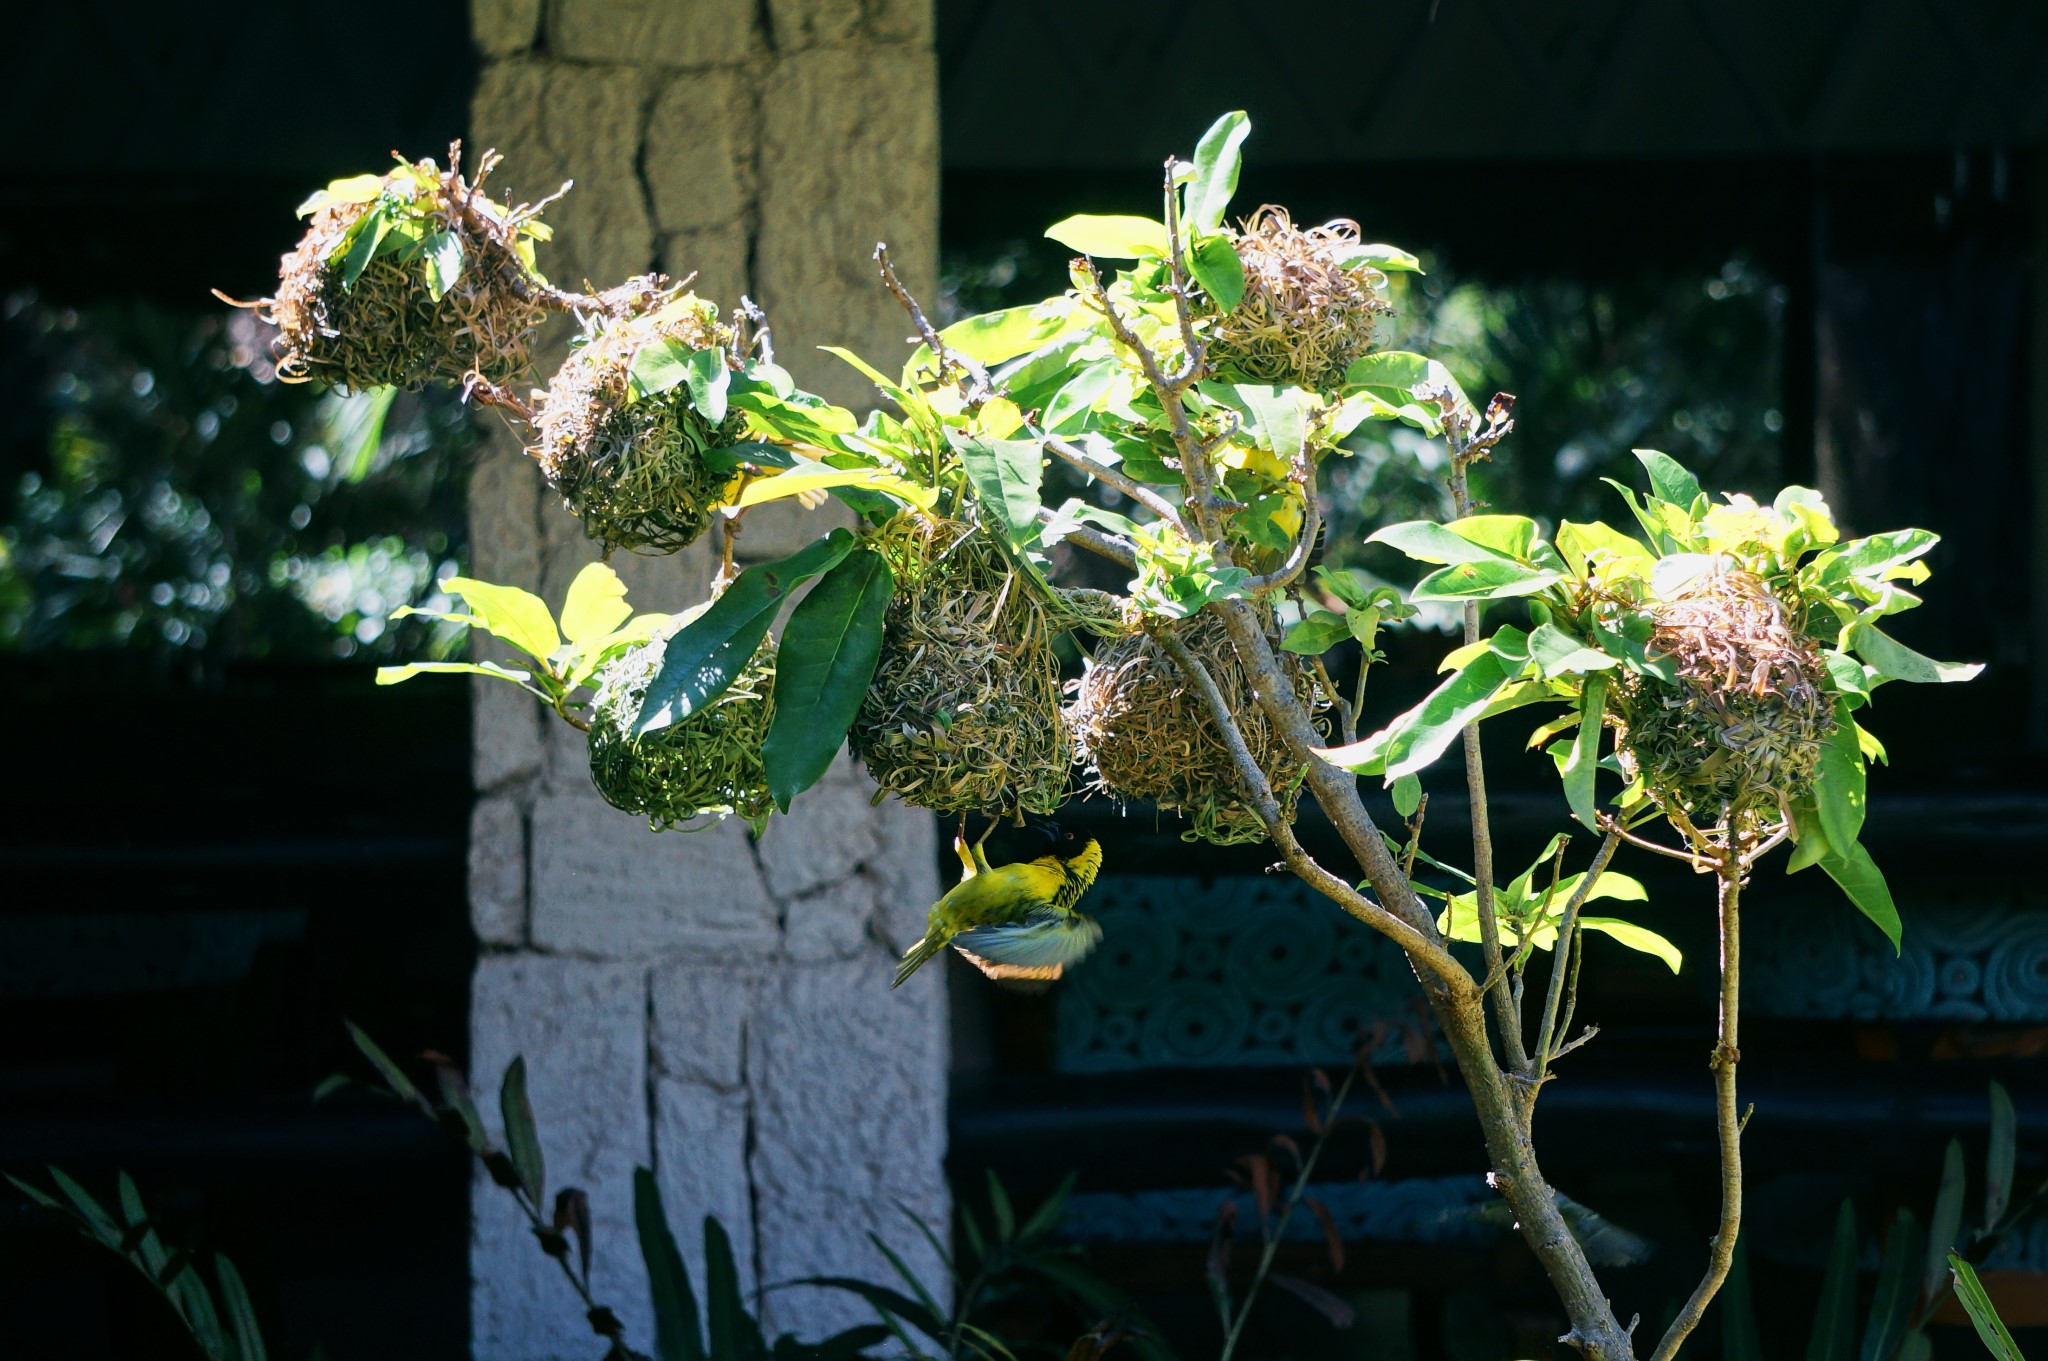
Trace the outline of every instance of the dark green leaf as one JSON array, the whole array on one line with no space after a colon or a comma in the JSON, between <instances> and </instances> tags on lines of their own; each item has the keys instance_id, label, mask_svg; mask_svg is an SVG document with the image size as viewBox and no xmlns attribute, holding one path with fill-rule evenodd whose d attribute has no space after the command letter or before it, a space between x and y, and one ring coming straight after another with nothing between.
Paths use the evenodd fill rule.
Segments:
<instances>
[{"instance_id":1,"label":"dark green leaf","mask_svg":"<svg viewBox=\"0 0 2048 1361\"><path fill-rule=\"evenodd\" d=\"M841 745L873 677L883 640L883 620L894 589L894 578L882 555L863 548L851 553L827 573L791 614L777 657L771 726L760 752L771 795L786 814L791 800L825 774Z\"/></svg>"},{"instance_id":2,"label":"dark green leaf","mask_svg":"<svg viewBox=\"0 0 2048 1361\"><path fill-rule=\"evenodd\" d=\"M379 204L357 223L353 235L353 242L345 259L342 284L344 291L353 287L377 253L378 249L392 225L389 213L385 205Z\"/></svg>"},{"instance_id":3,"label":"dark green leaf","mask_svg":"<svg viewBox=\"0 0 2048 1361\"><path fill-rule=\"evenodd\" d=\"M709 1354L713 1361L754 1361L766 1351L757 1324L747 1311L728 1234L716 1218L707 1215L703 1225L706 1278L705 1301Z\"/></svg>"},{"instance_id":4,"label":"dark green leaf","mask_svg":"<svg viewBox=\"0 0 2048 1361\"><path fill-rule=\"evenodd\" d=\"M1606 676L1596 673L1588 676L1585 682L1581 706L1582 720L1570 749L1570 756L1561 769L1564 793L1575 818L1590 830L1599 833L1596 800L1596 777L1607 683Z\"/></svg>"},{"instance_id":5,"label":"dark green leaf","mask_svg":"<svg viewBox=\"0 0 2048 1361\"><path fill-rule=\"evenodd\" d=\"M267 1351L262 1338L261 1328L245 1285L238 1271L224 1254L216 1254L214 1260L222 1307L227 1315L239 1361L267 1361Z\"/></svg>"},{"instance_id":6,"label":"dark green leaf","mask_svg":"<svg viewBox=\"0 0 2048 1361\"><path fill-rule=\"evenodd\" d=\"M1863 824L1867 800L1865 763L1857 741L1857 729L1845 698L1837 697L1834 707L1835 727L1823 743L1814 789L1818 817L1831 846L1856 845Z\"/></svg>"},{"instance_id":7,"label":"dark green leaf","mask_svg":"<svg viewBox=\"0 0 2048 1361\"><path fill-rule=\"evenodd\" d=\"M1204 134L1195 150L1193 179L1186 187L1182 229L1191 237L1217 231L1238 184L1241 166L1241 147L1250 130L1250 120L1242 110L1224 114Z\"/></svg>"},{"instance_id":8,"label":"dark green leaf","mask_svg":"<svg viewBox=\"0 0 2048 1361\"><path fill-rule=\"evenodd\" d=\"M1646 449L1632 451L1648 472L1654 493L1658 498L1690 511L1697 501L1704 498L1704 493L1696 477L1675 459L1658 451Z\"/></svg>"},{"instance_id":9,"label":"dark green leaf","mask_svg":"<svg viewBox=\"0 0 2048 1361\"><path fill-rule=\"evenodd\" d=\"M635 1225L648 1275L650 1294L655 1316L657 1361L705 1361L698 1306L686 1265L668 1225L654 1174L646 1168L636 1168L633 1175Z\"/></svg>"},{"instance_id":10,"label":"dark green leaf","mask_svg":"<svg viewBox=\"0 0 2048 1361\"><path fill-rule=\"evenodd\" d=\"M1990 1084L1990 1118L1986 1173L1984 1229L1988 1232L1996 1228L2008 1209L2013 1186L2016 1155L2016 1113L2011 1097L2003 1085L1994 1080Z\"/></svg>"},{"instance_id":11,"label":"dark green leaf","mask_svg":"<svg viewBox=\"0 0 2048 1361\"><path fill-rule=\"evenodd\" d=\"M1892 1361L1903 1343L1921 1286L1915 1274L1924 1250L1921 1228L1910 1210L1899 1210L1885 1247L1878 1281L1866 1328L1859 1361Z\"/></svg>"},{"instance_id":12,"label":"dark green leaf","mask_svg":"<svg viewBox=\"0 0 2048 1361\"><path fill-rule=\"evenodd\" d=\"M1853 1307L1855 1302L1857 1233L1853 1203L1844 1199L1838 1213L1832 1249L1820 1290L1813 1327L1806 1353L1806 1361L1850 1361L1855 1345Z\"/></svg>"},{"instance_id":13,"label":"dark green leaf","mask_svg":"<svg viewBox=\"0 0 2048 1361\"><path fill-rule=\"evenodd\" d=\"M77 1214L97 1239L116 1251L120 1251L124 1236L121 1227L102 1205L77 1182L60 1168L51 1165L48 1169L52 1180L75 1209Z\"/></svg>"},{"instance_id":14,"label":"dark green leaf","mask_svg":"<svg viewBox=\"0 0 2048 1361\"><path fill-rule=\"evenodd\" d=\"M1334 1328L1340 1330L1349 1329L1356 1320L1356 1313L1353 1307L1342 1298L1323 1288L1291 1274L1277 1271L1269 1273L1268 1279L1275 1285L1300 1299L1318 1312Z\"/></svg>"},{"instance_id":15,"label":"dark green leaf","mask_svg":"<svg viewBox=\"0 0 2048 1361\"><path fill-rule=\"evenodd\" d=\"M1571 674L1584 674L1612 668L1620 664L1618 659L1597 648L1590 647L1549 623L1542 623L1528 635L1526 656L1536 663L1543 677L1548 678Z\"/></svg>"},{"instance_id":16,"label":"dark green leaf","mask_svg":"<svg viewBox=\"0 0 2048 1361\"><path fill-rule=\"evenodd\" d=\"M1973 1266L1952 1252L1946 1261L1954 1276L1956 1294L1970 1318L1981 1340L1996 1361L2024 1361L2024 1357L2008 1329L1998 1315Z\"/></svg>"},{"instance_id":17,"label":"dark green leaf","mask_svg":"<svg viewBox=\"0 0 2048 1361\"><path fill-rule=\"evenodd\" d=\"M1351 636L1346 617L1327 610L1317 610L1288 628L1282 640L1283 650L1302 655L1320 655Z\"/></svg>"},{"instance_id":18,"label":"dark green leaf","mask_svg":"<svg viewBox=\"0 0 2048 1361\"><path fill-rule=\"evenodd\" d=\"M537 1130L527 1091L525 1063L522 1056L514 1059L503 1076L500 1092L500 1106L507 1152L524 1188L536 1209L544 1205L545 1169Z\"/></svg>"},{"instance_id":19,"label":"dark green leaf","mask_svg":"<svg viewBox=\"0 0 2048 1361\"><path fill-rule=\"evenodd\" d=\"M1077 1174L1070 1172L1047 1198L1036 1208L1020 1230L1018 1236L1019 1243L1030 1243L1050 1232L1058 1223L1064 1211L1065 1205L1077 1179Z\"/></svg>"},{"instance_id":20,"label":"dark green leaf","mask_svg":"<svg viewBox=\"0 0 2048 1361\"><path fill-rule=\"evenodd\" d=\"M1729 1273L1724 1288L1716 1302L1720 1311L1720 1328L1722 1344L1722 1361L1765 1361L1754 1306L1750 1271L1744 1241L1738 1236Z\"/></svg>"},{"instance_id":21,"label":"dark green leaf","mask_svg":"<svg viewBox=\"0 0 2048 1361\"><path fill-rule=\"evenodd\" d=\"M1858 843L1844 849L1830 844L1830 851L1818 863L1844 891L1854 904L1882 930L1897 950L1900 944L1902 928L1898 914L1884 877L1865 848Z\"/></svg>"},{"instance_id":22,"label":"dark green leaf","mask_svg":"<svg viewBox=\"0 0 2048 1361\"><path fill-rule=\"evenodd\" d=\"M874 1308L886 1316L902 1320L942 1346L945 1342L947 1330L939 1315L925 1305L887 1288L854 1278L835 1276L802 1278L790 1283L835 1289L851 1293L865 1300Z\"/></svg>"},{"instance_id":23,"label":"dark green leaf","mask_svg":"<svg viewBox=\"0 0 2048 1361\"><path fill-rule=\"evenodd\" d=\"M1188 271L1215 303L1219 310L1227 313L1237 306L1245 291L1245 277L1241 261L1230 238L1220 234L1199 236L1188 256Z\"/></svg>"},{"instance_id":24,"label":"dark green leaf","mask_svg":"<svg viewBox=\"0 0 2048 1361\"><path fill-rule=\"evenodd\" d=\"M803 584L834 567L856 547L856 539L845 529L837 529L785 559L748 568L699 616L669 638L660 670L650 683L632 733L636 736L664 728L697 712L721 695L754 655L785 602Z\"/></svg>"},{"instance_id":25,"label":"dark green leaf","mask_svg":"<svg viewBox=\"0 0 2048 1361\"><path fill-rule=\"evenodd\" d=\"M61 1212L63 1208L59 1201L40 1189L9 1174L0 1174L5 1176L7 1181L18 1191L36 1204L44 1208Z\"/></svg>"},{"instance_id":26,"label":"dark green leaf","mask_svg":"<svg viewBox=\"0 0 2048 1361\"><path fill-rule=\"evenodd\" d=\"M1007 1191L992 1169L985 1169L989 1200L997 1232L998 1241L1006 1243L1014 1237L1016 1229L1015 1217Z\"/></svg>"},{"instance_id":27,"label":"dark green leaf","mask_svg":"<svg viewBox=\"0 0 2048 1361\"><path fill-rule=\"evenodd\" d=\"M198 1270L187 1270L177 1276L166 1291L185 1320L195 1342L211 1361L231 1361L229 1345L211 1296Z\"/></svg>"},{"instance_id":28,"label":"dark green leaf","mask_svg":"<svg viewBox=\"0 0 2048 1361\"><path fill-rule=\"evenodd\" d=\"M1948 1260L1960 1237L1967 1176L1963 1150L1959 1141L1951 1139L1945 1149L1941 1178L1928 1226L1927 1252L1921 1283L1922 1293L1930 1298L1941 1288L1948 1268Z\"/></svg>"}]
</instances>

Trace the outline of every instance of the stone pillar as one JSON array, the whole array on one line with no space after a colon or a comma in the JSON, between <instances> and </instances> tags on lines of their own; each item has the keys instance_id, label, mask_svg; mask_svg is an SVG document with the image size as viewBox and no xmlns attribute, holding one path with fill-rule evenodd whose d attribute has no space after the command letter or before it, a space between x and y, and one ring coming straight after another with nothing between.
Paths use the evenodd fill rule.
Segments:
<instances>
[{"instance_id":1,"label":"stone pillar","mask_svg":"<svg viewBox=\"0 0 2048 1361\"><path fill-rule=\"evenodd\" d=\"M515 1053L525 1055L552 1188L577 1185L592 1197L595 1294L622 1314L636 1349L652 1349L651 1318L631 1210L631 1170L651 1166L701 1291L701 1218L716 1213L732 1237L748 1289L817 1273L889 1280L889 1266L864 1237L873 1228L937 1287L941 1267L894 1201L945 1231L949 1209L942 1173L947 1030L937 975L891 993L888 970L938 893L932 820L896 804L870 807L871 784L846 756L756 843L737 821L697 834L658 834L601 802L588 781L581 737L507 685L477 685L470 902L482 950L472 996L472 1077L487 1092ZM936 79L929 0L473 0L473 33L485 60L473 104L471 145L505 154L491 187L497 196L532 202L572 177L577 187L546 215L558 232L541 265L559 283L606 285L648 269L698 274L698 290L729 308L745 292L770 311L780 360L804 385L846 404L869 404L873 390L815 346L845 344L890 370L904 353L905 320L876 282L868 252L885 238L909 284L929 295L936 275ZM589 1356L591 1338L577 1303L501 1193L481 1182L474 1198L472 1334L479 1361ZM483 453L470 486L474 573L526 586L557 604L575 572L598 556L507 435ZM703 599L711 561L706 543L673 557L614 559L639 608L677 609ZM767 1326L807 1337L869 1317L864 1305L830 1292L791 1289L766 1296ZM833 522L786 503L749 515L740 552L753 560L783 554Z\"/></svg>"}]
</instances>

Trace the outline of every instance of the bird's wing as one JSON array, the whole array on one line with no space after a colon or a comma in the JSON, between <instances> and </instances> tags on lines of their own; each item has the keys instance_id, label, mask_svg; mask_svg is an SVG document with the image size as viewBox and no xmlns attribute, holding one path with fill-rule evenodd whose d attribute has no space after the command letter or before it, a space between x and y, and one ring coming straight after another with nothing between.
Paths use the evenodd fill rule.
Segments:
<instances>
[{"instance_id":1,"label":"bird's wing","mask_svg":"<svg viewBox=\"0 0 2048 1361\"><path fill-rule=\"evenodd\" d=\"M1056 912L1048 909L1032 913L1020 922L977 927L958 933L951 944L982 961L1009 968L1035 970L1069 967L1081 961L1100 941L1103 929L1093 919L1077 914Z\"/></svg>"}]
</instances>

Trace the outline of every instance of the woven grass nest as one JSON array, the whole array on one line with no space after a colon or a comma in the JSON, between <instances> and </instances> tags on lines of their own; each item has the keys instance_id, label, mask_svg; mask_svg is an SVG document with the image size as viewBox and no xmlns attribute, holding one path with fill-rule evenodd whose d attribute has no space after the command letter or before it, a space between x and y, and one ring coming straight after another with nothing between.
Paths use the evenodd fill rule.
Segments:
<instances>
[{"instance_id":1,"label":"woven grass nest","mask_svg":"<svg viewBox=\"0 0 2048 1361\"><path fill-rule=\"evenodd\" d=\"M387 385L414 391L434 381L461 382L474 370L494 384L506 383L529 368L531 340L547 313L534 299L533 242L547 236L538 221L484 197L452 167L445 172L426 161L402 164L387 175L337 182L308 201L309 226L297 246L282 258L277 293L253 305L276 329L277 374L286 382L317 381L354 392ZM352 281L347 274L358 247L375 252Z\"/></svg>"},{"instance_id":2,"label":"woven grass nest","mask_svg":"<svg viewBox=\"0 0 2048 1361\"><path fill-rule=\"evenodd\" d=\"M1384 295L1386 276L1368 265L1344 266L1345 254L1361 240L1357 223L1342 219L1309 230L1295 227L1284 209L1266 204L1246 221L1235 245L1245 276L1245 294L1236 306L1208 323L1207 357L1219 375L1240 382L1294 384L1325 392L1340 386L1351 363L1372 349L1378 316L1392 310Z\"/></svg>"},{"instance_id":3,"label":"woven grass nest","mask_svg":"<svg viewBox=\"0 0 2048 1361\"><path fill-rule=\"evenodd\" d=\"M1656 604L1653 654L1673 659L1679 677L1674 685L1633 674L1624 680L1615 702L1624 726L1618 744L1624 767L1652 788L1699 817L1718 821L1723 813L1778 809L1811 789L1823 744L1835 724L1819 647L1792 628L1783 605L1754 574L1730 568L1699 577L1682 596Z\"/></svg>"},{"instance_id":4,"label":"woven grass nest","mask_svg":"<svg viewBox=\"0 0 2048 1361\"><path fill-rule=\"evenodd\" d=\"M1091 789L1121 801L1142 800L1184 815L1191 824L1184 837L1226 846L1264 840L1264 826L1250 805L1221 732L1196 689L1161 645L1145 632L1135 632L1107 644L1088 665L1068 709L1082 756L1091 771ZM1291 757L1280 735L1256 702L1251 678L1240 663L1222 621L1204 612L1172 625L1175 635L1203 664L1235 714L1249 750L1266 775L1288 821L1293 820L1303 766ZM1297 697L1313 715L1324 703L1319 689L1288 653L1282 661L1293 669Z\"/></svg>"},{"instance_id":5,"label":"woven grass nest","mask_svg":"<svg viewBox=\"0 0 2048 1361\"><path fill-rule=\"evenodd\" d=\"M1060 706L1060 676L1052 638L1069 621L1016 573L1000 547L971 523L904 513L879 530L872 541L896 573L897 593L886 614L884 643L875 675L850 732L850 742L879 786L911 804L947 813L976 811L996 816L1051 813L1063 799L1074 754L1073 738Z\"/></svg>"},{"instance_id":6,"label":"woven grass nest","mask_svg":"<svg viewBox=\"0 0 2048 1361\"><path fill-rule=\"evenodd\" d=\"M773 808L760 754L773 714L774 642L766 640L729 688L708 707L686 719L638 737L630 736L648 686L660 668L668 639L660 636L610 662L599 675L587 745L592 781L605 800L621 810L647 817L652 830L696 830L723 814L739 815L760 834Z\"/></svg>"},{"instance_id":7,"label":"woven grass nest","mask_svg":"<svg viewBox=\"0 0 2048 1361\"><path fill-rule=\"evenodd\" d=\"M536 409L534 455L545 477L592 538L610 548L672 553L699 538L730 491L734 475L707 467L704 454L739 440L745 418L734 411L715 424L696 411L685 383L635 400L630 381L633 362L645 346L656 341L670 341L692 350L729 350L734 336L709 302L686 293L649 312L627 318L598 321L555 374Z\"/></svg>"}]
</instances>

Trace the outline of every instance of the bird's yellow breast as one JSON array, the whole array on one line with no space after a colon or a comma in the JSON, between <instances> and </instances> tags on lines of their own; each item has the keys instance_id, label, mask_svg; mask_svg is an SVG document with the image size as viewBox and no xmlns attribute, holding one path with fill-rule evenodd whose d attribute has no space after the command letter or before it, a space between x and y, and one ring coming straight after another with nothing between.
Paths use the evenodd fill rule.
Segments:
<instances>
[{"instance_id":1,"label":"bird's yellow breast","mask_svg":"<svg viewBox=\"0 0 2048 1361\"><path fill-rule=\"evenodd\" d=\"M1033 909L1047 906L1058 896L1067 879L1057 860L1044 859L1037 861L996 867L962 881L946 894L935 907L932 918L950 930L963 930L974 926L996 924L1018 919Z\"/></svg>"}]
</instances>

